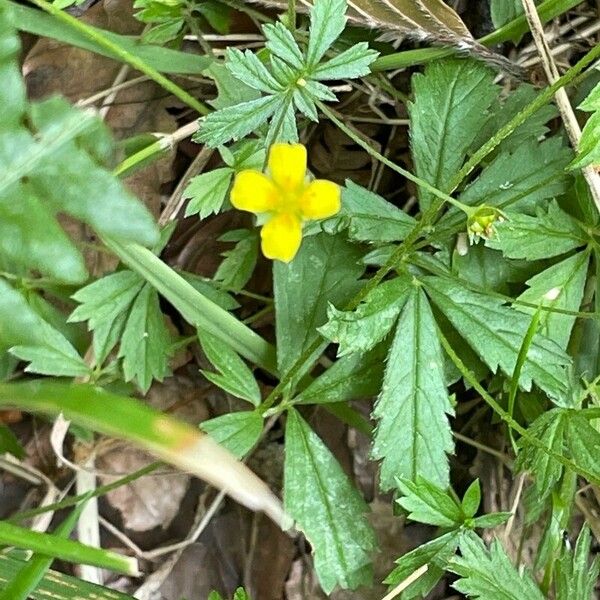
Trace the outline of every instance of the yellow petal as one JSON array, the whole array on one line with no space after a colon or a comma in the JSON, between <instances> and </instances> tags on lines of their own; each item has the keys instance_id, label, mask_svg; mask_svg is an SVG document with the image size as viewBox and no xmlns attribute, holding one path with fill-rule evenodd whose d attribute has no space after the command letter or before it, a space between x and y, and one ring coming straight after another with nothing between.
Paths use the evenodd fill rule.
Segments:
<instances>
[{"instance_id":1,"label":"yellow petal","mask_svg":"<svg viewBox=\"0 0 600 600\"><path fill-rule=\"evenodd\" d=\"M296 254L300 246L302 238L302 233L300 220L294 215L290 213L281 213L274 216L264 224L261 230L261 246L263 254L268 258L280 260L284 262L288 262L292 260Z\"/></svg>"},{"instance_id":2,"label":"yellow petal","mask_svg":"<svg viewBox=\"0 0 600 600\"><path fill-rule=\"evenodd\" d=\"M273 180L282 190L290 192L298 190L304 183L307 165L307 155L305 146L298 144L277 143L272 145L269 154L268 165L271 176Z\"/></svg>"},{"instance_id":3,"label":"yellow petal","mask_svg":"<svg viewBox=\"0 0 600 600\"><path fill-rule=\"evenodd\" d=\"M271 180L261 172L253 170L244 170L236 175L230 196L231 203L236 209L257 213L261 213L271 211L276 206L278 198L278 192L275 186Z\"/></svg>"},{"instance_id":4,"label":"yellow petal","mask_svg":"<svg viewBox=\"0 0 600 600\"><path fill-rule=\"evenodd\" d=\"M330 217L338 213L341 206L340 198L341 194L340 186L328 180L315 180L307 186L300 199L300 209L303 217L307 219L322 219Z\"/></svg>"}]
</instances>

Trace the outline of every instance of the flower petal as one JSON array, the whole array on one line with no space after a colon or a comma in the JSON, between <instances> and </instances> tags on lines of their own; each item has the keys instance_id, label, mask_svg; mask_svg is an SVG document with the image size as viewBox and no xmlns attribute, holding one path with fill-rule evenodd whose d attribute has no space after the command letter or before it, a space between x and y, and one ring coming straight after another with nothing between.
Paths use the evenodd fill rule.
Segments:
<instances>
[{"instance_id":1,"label":"flower petal","mask_svg":"<svg viewBox=\"0 0 600 600\"><path fill-rule=\"evenodd\" d=\"M302 230L300 220L294 215L290 213L281 213L274 216L265 223L261 230L261 246L263 254L268 258L280 260L287 263L293 259L297 252L300 246L302 238Z\"/></svg>"},{"instance_id":2,"label":"flower petal","mask_svg":"<svg viewBox=\"0 0 600 600\"><path fill-rule=\"evenodd\" d=\"M322 219L330 217L338 213L341 207L341 203L340 199L341 193L340 187L336 184L330 181L317 179L310 183L302 194L299 203L302 216L307 219Z\"/></svg>"},{"instance_id":3,"label":"flower petal","mask_svg":"<svg viewBox=\"0 0 600 600\"><path fill-rule=\"evenodd\" d=\"M230 196L231 203L236 209L257 213L267 212L274 209L277 203L278 197L278 192L274 184L267 176L260 172L255 170L243 170L236 175Z\"/></svg>"},{"instance_id":4,"label":"flower petal","mask_svg":"<svg viewBox=\"0 0 600 600\"><path fill-rule=\"evenodd\" d=\"M287 192L297 191L304 183L307 166L307 155L305 146L300 144L276 143L271 146L269 154L268 165L271 177L276 184L283 190Z\"/></svg>"}]
</instances>

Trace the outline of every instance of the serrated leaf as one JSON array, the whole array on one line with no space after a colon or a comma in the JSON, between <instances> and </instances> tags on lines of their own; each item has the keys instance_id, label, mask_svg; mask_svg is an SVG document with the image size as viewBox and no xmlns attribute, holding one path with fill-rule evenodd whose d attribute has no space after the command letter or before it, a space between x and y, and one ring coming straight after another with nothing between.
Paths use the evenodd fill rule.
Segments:
<instances>
[{"instance_id":1,"label":"serrated leaf","mask_svg":"<svg viewBox=\"0 0 600 600\"><path fill-rule=\"evenodd\" d=\"M587 275L589 260L589 253L583 252L572 256L540 272L525 283L530 287L517 298L519 300L556 309L575 311L579 310L583 296ZM557 343L562 349L566 350L576 318L575 316L556 312L542 311L540 318L541 331L546 336ZM536 311L516 303L515 307L531 314Z\"/></svg>"},{"instance_id":2,"label":"serrated leaf","mask_svg":"<svg viewBox=\"0 0 600 600\"><path fill-rule=\"evenodd\" d=\"M318 65L311 75L313 79L321 81L325 80L346 79L350 79L365 76L370 73L370 66L375 60L379 53L373 50L370 50L366 42L361 42L344 51L333 58Z\"/></svg>"},{"instance_id":3,"label":"serrated leaf","mask_svg":"<svg viewBox=\"0 0 600 600\"><path fill-rule=\"evenodd\" d=\"M25 451L15 435L7 425L0 423L0 455L8 453L19 459L25 458Z\"/></svg>"},{"instance_id":4,"label":"serrated leaf","mask_svg":"<svg viewBox=\"0 0 600 600\"><path fill-rule=\"evenodd\" d=\"M218 371L218 373L202 371L203 375L213 383L236 397L244 399L257 406L261 400L260 390L252 372L235 351L214 336L205 331L198 331L198 337L203 350L207 358Z\"/></svg>"},{"instance_id":5,"label":"serrated leaf","mask_svg":"<svg viewBox=\"0 0 600 600\"><path fill-rule=\"evenodd\" d=\"M414 288L402 311L388 357L382 389L372 415L379 420L373 441L372 458L383 459L381 470L381 488L386 491L395 485L395 477L401 477L415 481L419 476L444 486L448 486L449 468L447 454L454 450L448 417L453 411L449 399L444 376L444 361L437 335L437 330L428 301L422 290Z\"/></svg>"},{"instance_id":6,"label":"serrated leaf","mask_svg":"<svg viewBox=\"0 0 600 600\"><path fill-rule=\"evenodd\" d=\"M233 76L224 64L214 63L204 72L213 79L218 91L218 97L210 102L211 106L218 110L260 98L260 92L252 88Z\"/></svg>"},{"instance_id":7,"label":"serrated leaf","mask_svg":"<svg viewBox=\"0 0 600 600\"><path fill-rule=\"evenodd\" d=\"M232 47L227 47L227 59L226 66L233 76L253 88L268 94L276 94L283 91L283 86L275 79L256 55L248 49L243 52L236 48Z\"/></svg>"},{"instance_id":8,"label":"serrated leaf","mask_svg":"<svg viewBox=\"0 0 600 600\"><path fill-rule=\"evenodd\" d=\"M321 334L332 342L339 344L337 355L339 357L356 352L365 352L371 349L381 341L387 335L394 325L411 289L411 280L407 277L398 277L381 284L372 290L354 311L340 311L330 304L327 311L328 322L318 329Z\"/></svg>"},{"instance_id":9,"label":"serrated leaf","mask_svg":"<svg viewBox=\"0 0 600 600\"><path fill-rule=\"evenodd\" d=\"M383 376L384 360L388 349L381 345L366 354L357 353L347 356L335 361L326 371L311 382L293 401L299 404L314 404L333 403L374 396L380 389Z\"/></svg>"},{"instance_id":10,"label":"serrated leaf","mask_svg":"<svg viewBox=\"0 0 600 600\"><path fill-rule=\"evenodd\" d=\"M599 557L594 557L590 563L590 552L591 538L589 526L584 525L578 537L574 550L564 546L562 555L556 565L557 569L556 582L556 600L591 600L594 596L594 588L597 582L600 569Z\"/></svg>"},{"instance_id":11,"label":"serrated leaf","mask_svg":"<svg viewBox=\"0 0 600 600\"><path fill-rule=\"evenodd\" d=\"M530 444L523 437L519 442L519 451L515 465L516 471L528 471L534 476L535 486L540 502L550 493L563 472L563 466L547 453L541 449ZM566 426L566 410L558 408L544 413L529 427L528 432L531 437L539 440L548 448L558 455L563 455Z\"/></svg>"},{"instance_id":12,"label":"serrated leaf","mask_svg":"<svg viewBox=\"0 0 600 600\"><path fill-rule=\"evenodd\" d=\"M239 139L255 131L271 117L285 100L279 95L271 95L223 108L207 115L202 123L199 131L194 135L194 141L207 144L211 147L216 147L233 139Z\"/></svg>"},{"instance_id":13,"label":"serrated leaf","mask_svg":"<svg viewBox=\"0 0 600 600\"><path fill-rule=\"evenodd\" d=\"M563 172L572 156L571 150L564 145L561 137L553 137L539 144L533 141L525 143L514 149L500 153L482 172L479 176L460 196L460 201L472 206L484 203L488 205L503 208L509 207L513 210L533 212L543 201L563 194L567 190L568 178Z\"/></svg>"},{"instance_id":14,"label":"serrated leaf","mask_svg":"<svg viewBox=\"0 0 600 600\"><path fill-rule=\"evenodd\" d=\"M258 441L263 429L263 418L257 411L241 411L226 414L203 422L201 428L238 458L243 458L254 446Z\"/></svg>"},{"instance_id":15,"label":"serrated leaf","mask_svg":"<svg viewBox=\"0 0 600 600\"><path fill-rule=\"evenodd\" d=\"M586 166L600 164L600 110L591 115L584 126L578 148L578 154L576 159L569 165L569 169L573 170L582 168Z\"/></svg>"},{"instance_id":16,"label":"serrated leaf","mask_svg":"<svg viewBox=\"0 0 600 600\"><path fill-rule=\"evenodd\" d=\"M191 179L183 194L184 198L191 199L186 208L185 215L187 217L198 213L201 220L212 214L217 214L221 209L226 197L233 174L233 169L226 167L216 169L199 175Z\"/></svg>"},{"instance_id":17,"label":"serrated leaf","mask_svg":"<svg viewBox=\"0 0 600 600\"><path fill-rule=\"evenodd\" d=\"M68 340L58 331L41 318L30 306L23 295L13 288L0 278L0 355L9 350L11 354L19 359L32 362L25 370L48 375L78 377L89 375L89 368Z\"/></svg>"},{"instance_id":18,"label":"serrated leaf","mask_svg":"<svg viewBox=\"0 0 600 600\"><path fill-rule=\"evenodd\" d=\"M547 212L541 207L537 209L535 216L514 212L506 211L506 220L496 224L496 233L491 239L486 241L486 245L492 248L500 250L507 258L533 260L548 258L560 255L585 244L586 239L581 229L572 217L560 209L556 201L548 203Z\"/></svg>"},{"instance_id":19,"label":"serrated leaf","mask_svg":"<svg viewBox=\"0 0 600 600\"><path fill-rule=\"evenodd\" d=\"M346 22L345 14L346 10L346 0L315 0L310 15L309 41L306 56L306 65L311 72L333 43L337 39L344 29Z\"/></svg>"},{"instance_id":20,"label":"serrated leaf","mask_svg":"<svg viewBox=\"0 0 600 600\"><path fill-rule=\"evenodd\" d=\"M385 579L384 583L394 586L399 584L425 564L429 565L428 571L416 581L405 589L402 594L402 600L411 600L415 598L425 598L441 578L448 562L456 552L460 536L459 531L452 531L423 544L399 558L396 562L397 566Z\"/></svg>"},{"instance_id":21,"label":"serrated leaf","mask_svg":"<svg viewBox=\"0 0 600 600\"><path fill-rule=\"evenodd\" d=\"M360 250L340 237L322 234L305 238L295 259L289 265L278 260L273 265L276 320L276 331L278 354L278 365L281 373L286 373L300 356L319 336L317 329L327 321L326 314L328 303L343 306L359 288L358 280L365 268L358 264L361 255Z\"/></svg>"},{"instance_id":22,"label":"serrated leaf","mask_svg":"<svg viewBox=\"0 0 600 600\"><path fill-rule=\"evenodd\" d=\"M280 21L273 24L265 24L262 29L266 39L265 45L270 51L281 59L285 61L294 69L301 70L304 65L304 57L290 30L284 26Z\"/></svg>"},{"instance_id":23,"label":"serrated leaf","mask_svg":"<svg viewBox=\"0 0 600 600\"><path fill-rule=\"evenodd\" d=\"M501 299L474 292L457 282L444 278L426 277L424 281L428 294L440 310L494 373L499 367L506 376L511 377L514 371L518 354L529 325L530 319L528 315L505 306ZM538 333L534 338L521 371L519 382L520 387L527 391L531 389L532 381L552 397L558 400L564 397L567 391L567 380L565 367L570 364L571 360L556 343Z\"/></svg>"},{"instance_id":24,"label":"serrated leaf","mask_svg":"<svg viewBox=\"0 0 600 600\"><path fill-rule=\"evenodd\" d=\"M135 298L123 330L118 357L123 358L123 370L125 381L135 381L144 394L149 388L154 378L161 381L170 373L169 358L173 351L171 336L166 326L163 314L160 309L158 294L154 288L146 284Z\"/></svg>"},{"instance_id":25,"label":"serrated leaf","mask_svg":"<svg viewBox=\"0 0 600 600\"><path fill-rule=\"evenodd\" d=\"M463 522L465 516L460 504L445 490L417 474L414 480L398 478L398 488L402 495L397 501L408 513L408 518L417 522L448 528L459 528Z\"/></svg>"},{"instance_id":26,"label":"serrated leaf","mask_svg":"<svg viewBox=\"0 0 600 600\"><path fill-rule=\"evenodd\" d=\"M526 572L521 573L514 567L499 542L495 540L488 551L481 540L474 535L465 535L461 540L459 544L461 556L455 556L450 562L450 570L461 577L452 587L471 598L486 600L544 600L544 596L539 589L530 575Z\"/></svg>"},{"instance_id":27,"label":"serrated leaf","mask_svg":"<svg viewBox=\"0 0 600 600\"><path fill-rule=\"evenodd\" d=\"M256 230L234 230L229 232L220 238L221 241L231 241L236 243L234 248L223 253L224 259L218 268L214 276L214 280L220 283L225 289L229 289L236 292L242 290L250 279L254 271L258 257L259 239Z\"/></svg>"},{"instance_id":28,"label":"serrated leaf","mask_svg":"<svg viewBox=\"0 0 600 600\"><path fill-rule=\"evenodd\" d=\"M314 122L318 122L318 114L315 103L310 96L303 88L296 88L293 93L293 99L295 107L299 111L310 120Z\"/></svg>"},{"instance_id":29,"label":"serrated leaf","mask_svg":"<svg viewBox=\"0 0 600 600\"><path fill-rule=\"evenodd\" d=\"M462 165L478 131L486 123L488 108L498 95L498 88L493 84L494 73L479 62L471 60L447 59L430 63L423 74L414 75L412 81L414 100L409 105L411 148L416 174L438 189L446 190L455 174ZM434 199L431 193L419 187L419 201L421 210L426 210Z\"/></svg>"},{"instance_id":30,"label":"serrated leaf","mask_svg":"<svg viewBox=\"0 0 600 600\"><path fill-rule=\"evenodd\" d=\"M571 454L573 461L580 467L597 476L600 476L600 467L597 456L600 451L600 433L593 427L592 427L587 419L578 413L570 411L566 423L565 439Z\"/></svg>"},{"instance_id":31,"label":"serrated leaf","mask_svg":"<svg viewBox=\"0 0 600 600\"><path fill-rule=\"evenodd\" d=\"M286 430L284 478L284 504L287 513L297 521L297 525L305 534L313 549L315 568L321 584L326 593L330 593L336 585L346 588L355 588L360 585L369 583L371 574L370 556L376 545L374 534L366 519L367 505L348 479L333 455L297 412L292 409L288 414Z\"/></svg>"}]
</instances>

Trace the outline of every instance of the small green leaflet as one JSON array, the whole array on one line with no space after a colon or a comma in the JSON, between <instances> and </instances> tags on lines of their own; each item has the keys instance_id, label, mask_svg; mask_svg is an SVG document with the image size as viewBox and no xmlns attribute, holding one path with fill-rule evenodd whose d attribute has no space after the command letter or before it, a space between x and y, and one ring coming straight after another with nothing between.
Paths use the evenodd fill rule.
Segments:
<instances>
[{"instance_id":1,"label":"small green leaflet","mask_svg":"<svg viewBox=\"0 0 600 600\"><path fill-rule=\"evenodd\" d=\"M569 165L569 169L578 169L593 164L600 164L600 83L598 83L583 102L577 107L581 110L594 113L589 118L584 127L579 145L577 158Z\"/></svg>"},{"instance_id":2,"label":"small green leaflet","mask_svg":"<svg viewBox=\"0 0 600 600\"><path fill-rule=\"evenodd\" d=\"M424 73L412 76L414 101L409 104L409 113L411 124L411 149L417 175L438 189L447 190L452 178L461 167L477 133L488 119L488 109L498 95L498 88L493 84L494 73L480 62L470 59L446 59L434 61L427 65ZM433 201L433 195L419 187L419 203L422 210L426 210Z\"/></svg>"},{"instance_id":3,"label":"small green leaflet","mask_svg":"<svg viewBox=\"0 0 600 600\"><path fill-rule=\"evenodd\" d=\"M591 538L590 529L586 523L582 529L578 537L574 550L566 546L563 549L562 555L556 565L556 600L589 600L593 598L594 588L597 582L600 570L599 558L595 556L589 565Z\"/></svg>"},{"instance_id":4,"label":"small green leaflet","mask_svg":"<svg viewBox=\"0 0 600 600\"><path fill-rule=\"evenodd\" d=\"M224 288L236 292L241 291L251 278L257 263L259 251L259 237L257 229L241 229L228 231L220 237L219 241L236 243L235 247L223 253L224 259L218 268L214 276L214 281Z\"/></svg>"},{"instance_id":5,"label":"small green leaflet","mask_svg":"<svg viewBox=\"0 0 600 600\"><path fill-rule=\"evenodd\" d=\"M597 477L600 477L600 466L598 462L598 453L600 450L600 434L589 422L584 416L573 411L569 411L567 420L565 438L573 460L578 466Z\"/></svg>"},{"instance_id":6,"label":"small green leaflet","mask_svg":"<svg viewBox=\"0 0 600 600\"><path fill-rule=\"evenodd\" d=\"M338 235L334 236L322 233L304 239L300 250L294 260L288 264L276 261L273 266L276 319L276 331L279 369L282 374L286 373L307 348L319 337L318 328L326 322L328 303L344 306L360 288L359 279L365 268L359 264L361 251Z\"/></svg>"},{"instance_id":7,"label":"small green leaflet","mask_svg":"<svg viewBox=\"0 0 600 600\"><path fill-rule=\"evenodd\" d=\"M339 344L337 355L339 357L356 352L365 352L371 349L381 341L393 327L411 288L411 283L409 277L398 277L381 284L371 291L354 311L340 311L330 304L327 311L328 320L326 324L319 328L319 332L325 337L335 343Z\"/></svg>"},{"instance_id":8,"label":"small green leaflet","mask_svg":"<svg viewBox=\"0 0 600 600\"><path fill-rule=\"evenodd\" d=\"M198 337L203 350L207 358L218 371L218 374L202 370L202 374L210 381L232 395L246 400L256 406L261 402L260 390L252 372L235 351L214 336L205 331L198 331Z\"/></svg>"},{"instance_id":9,"label":"small green leaflet","mask_svg":"<svg viewBox=\"0 0 600 600\"><path fill-rule=\"evenodd\" d=\"M453 412L448 395L444 373L444 359L438 339L436 325L427 299L420 287L414 287L402 311L388 357L382 388L373 412L378 422L373 442L372 458L383 459L381 470L381 489L386 490L394 486L396 477L403 477L414 481L420 476L444 486L448 485L449 469L447 454L453 452L453 443L448 418Z\"/></svg>"},{"instance_id":10,"label":"small green leaflet","mask_svg":"<svg viewBox=\"0 0 600 600\"><path fill-rule=\"evenodd\" d=\"M481 540L474 534L463 535L459 543L461 556L456 555L450 562L449 569L461 577L452 587L471 598L483 600L546 600L529 573L520 573L513 565L498 541L494 541L488 551Z\"/></svg>"},{"instance_id":11,"label":"small green leaflet","mask_svg":"<svg viewBox=\"0 0 600 600\"><path fill-rule=\"evenodd\" d=\"M205 421L201 424L201 428L238 458L243 458L254 446L258 441L263 429L263 418L257 411L241 411L230 413Z\"/></svg>"},{"instance_id":12,"label":"small green leaflet","mask_svg":"<svg viewBox=\"0 0 600 600\"><path fill-rule=\"evenodd\" d=\"M263 27L267 48L270 52L268 63L263 63L258 56L249 51L243 52L236 49L228 49L226 66L232 76L245 85L265 95L255 99L224 107L208 115L203 121L195 140L215 147L234 139L239 139L256 131L270 120L266 146L276 140L294 141L298 139L294 107L314 122L318 119L315 100L335 100L335 96L319 81L361 77L370 73L369 66L377 56L377 52L368 49L368 45L362 42L322 63L322 58L345 28L346 0L316 0L310 14L310 25L308 47L305 54L288 30L280 23L270 24Z\"/></svg>"},{"instance_id":13,"label":"small green leaflet","mask_svg":"<svg viewBox=\"0 0 600 600\"><path fill-rule=\"evenodd\" d=\"M371 565L370 556L376 545L374 534L366 518L367 506L359 492L355 489L330 451L297 412L292 408L288 413L285 447L284 486L284 504L286 512L297 521L297 525L305 534L313 549L315 568L321 585L328 595L336 586L353 589L360 585L369 583L371 578Z\"/></svg>"},{"instance_id":14,"label":"small green leaflet","mask_svg":"<svg viewBox=\"0 0 600 600\"><path fill-rule=\"evenodd\" d=\"M219 212L225 200L231 181L234 171L229 167L224 167L213 170L194 177L184 191L183 197L190 199L185 212L186 217L197 214L202 220L208 216Z\"/></svg>"},{"instance_id":15,"label":"small green leaflet","mask_svg":"<svg viewBox=\"0 0 600 600\"><path fill-rule=\"evenodd\" d=\"M41 374L70 377L86 377L91 371L68 340L33 310L22 294L13 288L4 280L0 278L0 355L8 351L18 359L31 362L24 370Z\"/></svg>"},{"instance_id":16,"label":"small green leaflet","mask_svg":"<svg viewBox=\"0 0 600 600\"><path fill-rule=\"evenodd\" d=\"M530 322L529 316L504 305L502 300L471 291L463 285L448 278L434 277L425 277L423 281L428 294L440 310L494 373L499 368L509 377L513 375L518 354ZM556 343L537 333L531 345L519 379L519 385L527 391L531 388L532 381L553 398L558 400L563 399L567 391L567 379L565 367L569 365L571 360Z\"/></svg>"},{"instance_id":17,"label":"small green leaflet","mask_svg":"<svg viewBox=\"0 0 600 600\"><path fill-rule=\"evenodd\" d=\"M517 298L533 304L547 306L553 309L561 309L573 311L578 311L582 301L589 263L589 252L580 252L542 271L527 281L528 289ZM563 314L549 311L542 311L540 318L541 330L544 335L558 344L565 351L576 319L574 315ZM536 311L515 303L515 308L531 314Z\"/></svg>"},{"instance_id":18,"label":"small green leaflet","mask_svg":"<svg viewBox=\"0 0 600 600\"><path fill-rule=\"evenodd\" d=\"M552 201L548 204L546 212L542 207L538 208L536 216L506 211L506 220L496 225L496 235L486 242L487 246L500 250L507 258L533 260L549 258L563 254L585 244L587 240L582 230L571 216L560 209L556 201Z\"/></svg>"}]
</instances>

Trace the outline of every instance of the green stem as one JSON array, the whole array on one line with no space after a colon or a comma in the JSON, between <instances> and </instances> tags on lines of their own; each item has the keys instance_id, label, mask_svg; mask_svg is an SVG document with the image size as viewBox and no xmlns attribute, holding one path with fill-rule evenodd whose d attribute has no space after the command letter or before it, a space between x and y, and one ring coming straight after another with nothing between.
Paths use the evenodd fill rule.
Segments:
<instances>
[{"instance_id":1,"label":"green stem","mask_svg":"<svg viewBox=\"0 0 600 600\"><path fill-rule=\"evenodd\" d=\"M201 115L205 115L211 112L210 108L192 96L186 91L135 55L99 33L96 29L77 19L45 0L31 0L31 2L69 27L84 35L101 47L110 52L123 61L146 75L187 105L195 110Z\"/></svg>"}]
</instances>

